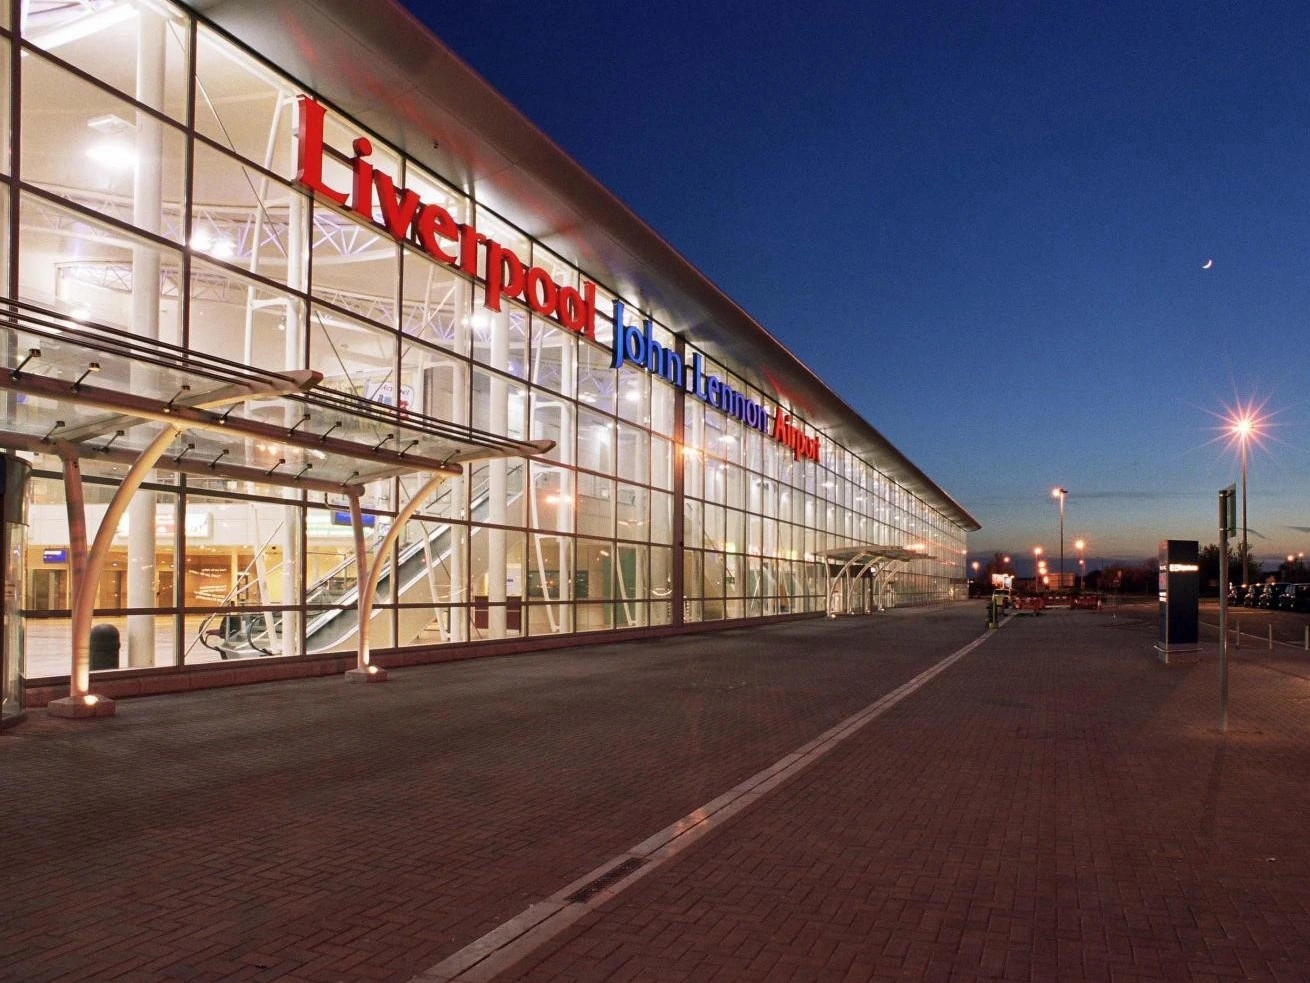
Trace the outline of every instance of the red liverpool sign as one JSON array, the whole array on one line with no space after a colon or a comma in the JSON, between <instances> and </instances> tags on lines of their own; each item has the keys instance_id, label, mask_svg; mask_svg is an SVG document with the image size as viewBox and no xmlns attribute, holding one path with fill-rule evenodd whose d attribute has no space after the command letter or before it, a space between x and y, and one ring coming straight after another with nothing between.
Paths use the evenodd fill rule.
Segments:
<instances>
[{"instance_id":1,"label":"red liverpool sign","mask_svg":"<svg viewBox=\"0 0 1310 983\"><path fill-rule=\"evenodd\" d=\"M512 250L477 232L472 224L459 223L440 205L422 202L415 191L396 187L394 178L367 162L374 149L366 137L354 139L349 164L353 177L350 191L335 190L323 179L325 108L308 96L300 95L297 131L297 183L377 225L397 240L412 242L435 259L476 278L480 248L486 271L484 307L499 312L503 297L522 301L536 313L554 318L562 327L595 340L595 284L585 281L582 290L557 284L545 269L526 265ZM383 219L374 223L374 202Z\"/></svg>"}]
</instances>

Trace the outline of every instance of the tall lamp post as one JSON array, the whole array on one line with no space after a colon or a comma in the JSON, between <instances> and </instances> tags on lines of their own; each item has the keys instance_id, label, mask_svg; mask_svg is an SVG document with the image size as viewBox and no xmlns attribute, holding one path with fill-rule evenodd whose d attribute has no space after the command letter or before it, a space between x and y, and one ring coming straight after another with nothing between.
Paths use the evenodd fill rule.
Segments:
<instances>
[{"instance_id":1,"label":"tall lamp post","mask_svg":"<svg viewBox=\"0 0 1310 983\"><path fill-rule=\"evenodd\" d=\"M1247 497L1247 470L1248 442L1256 430L1257 422L1249 413L1245 413L1232 422L1232 431L1240 444L1242 489L1241 508L1242 513L1241 524L1241 541L1240 550L1242 583L1244 587L1249 583L1248 550Z\"/></svg>"},{"instance_id":2,"label":"tall lamp post","mask_svg":"<svg viewBox=\"0 0 1310 983\"><path fill-rule=\"evenodd\" d=\"M1084 552L1086 544L1084 540L1080 538L1075 541L1074 546L1079 555L1079 579L1076 588L1081 590L1085 583L1085 565Z\"/></svg>"},{"instance_id":3,"label":"tall lamp post","mask_svg":"<svg viewBox=\"0 0 1310 983\"><path fill-rule=\"evenodd\" d=\"M1063 590L1064 556L1064 541L1063 537L1064 525L1064 512L1065 498L1068 493L1067 489L1060 487L1052 489L1052 496L1059 499L1059 523L1060 545L1059 586Z\"/></svg>"},{"instance_id":4,"label":"tall lamp post","mask_svg":"<svg viewBox=\"0 0 1310 983\"><path fill-rule=\"evenodd\" d=\"M1040 593L1041 582L1040 578L1041 574L1043 548L1040 546L1036 546L1033 551L1035 559L1034 572L1034 593Z\"/></svg>"}]
</instances>

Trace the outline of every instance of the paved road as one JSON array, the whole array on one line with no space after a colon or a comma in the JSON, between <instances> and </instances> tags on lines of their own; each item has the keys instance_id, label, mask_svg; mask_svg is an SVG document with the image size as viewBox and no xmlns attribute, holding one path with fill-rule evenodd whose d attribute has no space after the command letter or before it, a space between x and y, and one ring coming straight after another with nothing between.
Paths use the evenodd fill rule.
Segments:
<instances>
[{"instance_id":1,"label":"paved road","mask_svg":"<svg viewBox=\"0 0 1310 983\"><path fill-rule=\"evenodd\" d=\"M0 981L405 981L458 954L483 935L879 700L982 634L982 605L972 603L857 620L818 622L399 671L382 687L313 680L120 703L119 717L87 724L40 717L0 738L0 834L6 864L0 890ZM736 816L583 917L502 975L523 980L1310 980L1310 720L1310 661L1296 653L1243 653L1233 665L1231 733L1216 733L1214 659L1163 668L1152 658L1153 610L1016 617L976 648Z\"/></svg>"}]
</instances>

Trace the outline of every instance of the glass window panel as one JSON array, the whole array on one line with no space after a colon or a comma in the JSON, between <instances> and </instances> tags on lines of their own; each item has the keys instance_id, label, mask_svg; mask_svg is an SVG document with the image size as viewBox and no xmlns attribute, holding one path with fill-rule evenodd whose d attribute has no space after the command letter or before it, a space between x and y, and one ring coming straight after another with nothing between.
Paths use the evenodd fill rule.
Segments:
<instances>
[{"instance_id":1,"label":"glass window panel","mask_svg":"<svg viewBox=\"0 0 1310 983\"><path fill-rule=\"evenodd\" d=\"M400 247L387 235L323 206L315 206L311 279L313 294L336 306L389 327L396 327L395 293L398 282Z\"/></svg>"},{"instance_id":2,"label":"glass window panel","mask_svg":"<svg viewBox=\"0 0 1310 983\"><path fill-rule=\"evenodd\" d=\"M651 383L649 425L652 431L663 434L673 434L675 402L677 391L674 387L652 378Z\"/></svg>"},{"instance_id":3,"label":"glass window panel","mask_svg":"<svg viewBox=\"0 0 1310 983\"><path fill-rule=\"evenodd\" d=\"M632 485L618 484L616 495L617 534L620 539L648 541L649 537L649 491L643 487Z\"/></svg>"},{"instance_id":4,"label":"glass window panel","mask_svg":"<svg viewBox=\"0 0 1310 983\"><path fill-rule=\"evenodd\" d=\"M579 273L573 266L551 250L535 240L532 244L532 265L539 267L550 273L552 279L562 287L568 286L579 289Z\"/></svg>"},{"instance_id":5,"label":"glass window panel","mask_svg":"<svg viewBox=\"0 0 1310 983\"><path fill-rule=\"evenodd\" d=\"M578 532L585 535L612 536L614 531L614 484L612 480L584 473L578 473L576 478L578 491L576 516Z\"/></svg>"},{"instance_id":6,"label":"glass window panel","mask_svg":"<svg viewBox=\"0 0 1310 983\"><path fill-rule=\"evenodd\" d=\"M185 118L187 55L189 28L185 14L170 5L142 0L121 0L117 3L94 5L24 3L24 39L150 107L180 120ZM33 83L24 78L24 88Z\"/></svg>"},{"instance_id":7,"label":"glass window panel","mask_svg":"<svg viewBox=\"0 0 1310 983\"><path fill-rule=\"evenodd\" d=\"M534 390L532 394L532 439L548 439L555 442L555 446L543 456L564 463L571 463L574 456L574 405L568 401L551 393Z\"/></svg>"},{"instance_id":8,"label":"glass window panel","mask_svg":"<svg viewBox=\"0 0 1310 983\"><path fill-rule=\"evenodd\" d=\"M684 499L684 528L683 532L684 542L688 547L702 547L705 534L703 522L703 511L705 507L700 501L691 499ZM656 531L658 531L658 517L656 521Z\"/></svg>"},{"instance_id":9,"label":"glass window panel","mask_svg":"<svg viewBox=\"0 0 1310 983\"><path fill-rule=\"evenodd\" d=\"M565 632L571 630L573 609L571 602L574 591L572 564L573 541L569 538L549 535L532 535L526 580L526 593L532 617L532 632L538 634Z\"/></svg>"},{"instance_id":10,"label":"glass window panel","mask_svg":"<svg viewBox=\"0 0 1310 983\"><path fill-rule=\"evenodd\" d=\"M580 538L576 542L575 596L580 600L605 600L612 598L614 543Z\"/></svg>"},{"instance_id":11,"label":"glass window panel","mask_svg":"<svg viewBox=\"0 0 1310 983\"><path fill-rule=\"evenodd\" d=\"M478 307L471 319L472 327L473 357L475 361L504 373L523 379L528 379L528 333L529 317L526 309L503 300L500 313L482 308L482 292L480 288L476 292L475 303Z\"/></svg>"},{"instance_id":12,"label":"glass window panel","mask_svg":"<svg viewBox=\"0 0 1310 983\"><path fill-rule=\"evenodd\" d=\"M664 492L650 491L651 516L650 541L658 543L673 543L673 496Z\"/></svg>"},{"instance_id":13,"label":"glass window panel","mask_svg":"<svg viewBox=\"0 0 1310 983\"><path fill-rule=\"evenodd\" d=\"M194 152L192 224L190 243L191 249L301 290L305 287L306 264L289 260L302 256L310 211L308 198L230 156L197 141Z\"/></svg>"},{"instance_id":14,"label":"glass window panel","mask_svg":"<svg viewBox=\"0 0 1310 983\"><path fill-rule=\"evenodd\" d=\"M502 375L475 366L472 373L472 426L495 435L525 440L527 434L528 393L526 385Z\"/></svg>"},{"instance_id":15,"label":"glass window panel","mask_svg":"<svg viewBox=\"0 0 1310 983\"><path fill-rule=\"evenodd\" d=\"M0 233L0 289L8 290L10 236L6 233ZM8 186L0 185L0 229L8 230L9 201L10 202L9 190Z\"/></svg>"},{"instance_id":16,"label":"glass window panel","mask_svg":"<svg viewBox=\"0 0 1310 983\"><path fill-rule=\"evenodd\" d=\"M461 424L467 424L469 409L469 367L467 362L439 350L422 345L406 343L402 338L401 373L402 393L410 392L415 406L424 414L446 422Z\"/></svg>"},{"instance_id":17,"label":"glass window panel","mask_svg":"<svg viewBox=\"0 0 1310 983\"><path fill-rule=\"evenodd\" d=\"M729 552L744 552L746 540L746 513L733 509L726 509L724 513L726 526L724 549Z\"/></svg>"},{"instance_id":18,"label":"glass window panel","mask_svg":"<svg viewBox=\"0 0 1310 983\"><path fill-rule=\"evenodd\" d=\"M384 405L406 409L416 404L413 382L397 384L396 371L398 338L393 333L315 304L311 318L309 367L324 374L320 387L359 396Z\"/></svg>"},{"instance_id":19,"label":"glass window panel","mask_svg":"<svg viewBox=\"0 0 1310 983\"><path fill-rule=\"evenodd\" d=\"M534 316L532 335L532 380L535 384L567 397L573 396L575 391L575 366L578 344L577 337L571 333L551 328L550 323L538 316Z\"/></svg>"},{"instance_id":20,"label":"glass window panel","mask_svg":"<svg viewBox=\"0 0 1310 983\"><path fill-rule=\"evenodd\" d=\"M699 449L684 445L682 449L683 483L683 492L686 497L710 498L706 488L704 455Z\"/></svg>"},{"instance_id":21,"label":"glass window panel","mask_svg":"<svg viewBox=\"0 0 1310 983\"><path fill-rule=\"evenodd\" d=\"M704 508L705 545L712 548L722 550L727 532L724 508L719 505L707 503Z\"/></svg>"},{"instance_id":22,"label":"glass window panel","mask_svg":"<svg viewBox=\"0 0 1310 983\"><path fill-rule=\"evenodd\" d=\"M578 409L578 466L606 474L614 474L615 436L615 423L612 419L582 408Z\"/></svg>"},{"instance_id":23,"label":"glass window panel","mask_svg":"<svg viewBox=\"0 0 1310 983\"><path fill-rule=\"evenodd\" d=\"M526 524L524 491L528 461L515 458L476 462L469 468L472 514L475 522L522 527Z\"/></svg>"},{"instance_id":24,"label":"glass window panel","mask_svg":"<svg viewBox=\"0 0 1310 983\"><path fill-rule=\"evenodd\" d=\"M158 338L172 344L180 341L178 287L181 257L179 251L162 248L31 195L24 195L21 201L22 220L19 294L21 298L64 313L76 320L89 320L141 334L143 326L133 316L133 289L148 290L158 282ZM139 269L146 274L139 278L135 275Z\"/></svg>"},{"instance_id":25,"label":"glass window panel","mask_svg":"<svg viewBox=\"0 0 1310 983\"><path fill-rule=\"evenodd\" d=\"M651 471L650 482L654 487L671 490L673 486L673 445L671 441L656 435L651 435L650 439L651 447Z\"/></svg>"},{"instance_id":26,"label":"glass window panel","mask_svg":"<svg viewBox=\"0 0 1310 983\"><path fill-rule=\"evenodd\" d=\"M742 471L738 466L728 464L722 468L724 487L723 499L724 504L735 507L742 507L743 501L744 487L745 483Z\"/></svg>"},{"instance_id":27,"label":"glass window panel","mask_svg":"<svg viewBox=\"0 0 1310 983\"><path fill-rule=\"evenodd\" d=\"M91 210L148 231L180 241L182 231L180 209L184 180L185 142L181 131L133 108L108 91L81 80L38 55L24 61L22 148L23 179ZM147 172L158 176L153 192L148 191Z\"/></svg>"},{"instance_id":28,"label":"glass window panel","mask_svg":"<svg viewBox=\"0 0 1310 983\"><path fill-rule=\"evenodd\" d=\"M674 554L672 548L652 546L649 551L651 568L650 575L650 596L657 600L664 600L671 599L673 587L672 579ZM666 620L659 623L668 623Z\"/></svg>"},{"instance_id":29,"label":"glass window panel","mask_svg":"<svg viewBox=\"0 0 1310 983\"><path fill-rule=\"evenodd\" d=\"M617 372L618 402L618 414L624 419L633 423L648 426L650 418L649 403L651 384L650 374L643 368L637 368L626 361Z\"/></svg>"},{"instance_id":30,"label":"glass window panel","mask_svg":"<svg viewBox=\"0 0 1310 983\"><path fill-rule=\"evenodd\" d=\"M204 25L200 25L198 34L195 124L197 131L223 147L276 173L289 176L295 173L293 132L296 124L295 89L291 83L271 72L250 55L219 37Z\"/></svg>"},{"instance_id":31,"label":"glass window panel","mask_svg":"<svg viewBox=\"0 0 1310 983\"><path fill-rule=\"evenodd\" d=\"M500 529L473 528L469 550L471 579L474 638L482 637L495 638L520 634L523 629L522 610L525 579L523 534Z\"/></svg>"},{"instance_id":32,"label":"glass window panel","mask_svg":"<svg viewBox=\"0 0 1310 983\"><path fill-rule=\"evenodd\" d=\"M529 240L525 235L510 225L499 216L483 207L478 207L475 225L478 232L490 240L513 252L522 263L529 263L531 255ZM479 249L479 277L486 279L486 249Z\"/></svg>"},{"instance_id":33,"label":"glass window panel","mask_svg":"<svg viewBox=\"0 0 1310 983\"><path fill-rule=\"evenodd\" d=\"M10 89L10 46L0 38L0 172L7 174L12 170L11 160ZM7 17L8 7L0 3L0 19Z\"/></svg>"},{"instance_id":34,"label":"glass window panel","mask_svg":"<svg viewBox=\"0 0 1310 983\"><path fill-rule=\"evenodd\" d=\"M704 497L707 502L724 503L726 491L726 472L727 466L711 459L705 463Z\"/></svg>"},{"instance_id":35,"label":"glass window panel","mask_svg":"<svg viewBox=\"0 0 1310 983\"><path fill-rule=\"evenodd\" d=\"M536 461L531 463L533 495L529 523L533 528L564 532L571 531L574 515L573 472L565 468L549 466Z\"/></svg>"},{"instance_id":36,"label":"glass window panel","mask_svg":"<svg viewBox=\"0 0 1310 983\"><path fill-rule=\"evenodd\" d=\"M470 314L469 307L471 293L468 281L445 266L437 263L411 249L404 249L403 254L404 289L401 328L405 334L463 355L468 355Z\"/></svg>"},{"instance_id":37,"label":"glass window panel","mask_svg":"<svg viewBox=\"0 0 1310 983\"><path fill-rule=\"evenodd\" d=\"M195 350L275 371L304 368L303 302L296 296L241 276L229 270L193 259L191 273L191 316L189 346Z\"/></svg>"},{"instance_id":38,"label":"glass window panel","mask_svg":"<svg viewBox=\"0 0 1310 983\"><path fill-rule=\"evenodd\" d=\"M607 350L579 338L576 349L578 362L577 399L595 409L602 410L611 414L615 412L616 398L616 374L611 367L611 357Z\"/></svg>"},{"instance_id":39,"label":"glass window panel","mask_svg":"<svg viewBox=\"0 0 1310 983\"><path fill-rule=\"evenodd\" d=\"M617 453L618 476L630 481L647 483L649 475L649 436L646 430L621 422L617 425L618 443Z\"/></svg>"}]
</instances>

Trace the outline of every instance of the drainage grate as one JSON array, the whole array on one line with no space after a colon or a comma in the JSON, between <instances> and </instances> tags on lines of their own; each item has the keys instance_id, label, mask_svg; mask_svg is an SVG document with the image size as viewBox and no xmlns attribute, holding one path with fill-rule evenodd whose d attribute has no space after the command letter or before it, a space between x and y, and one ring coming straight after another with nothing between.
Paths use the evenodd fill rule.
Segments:
<instances>
[{"instance_id":1,"label":"drainage grate","mask_svg":"<svg viewBox=\"0 0 1310 983\"><path fill-rule=\"evenodd\" d=\"M639 868L646 863L646 859L642 858L631 857L602 874L563 900L569 903L586 903L607 887L615 883Z\"/></svg>"}]
</instances>

